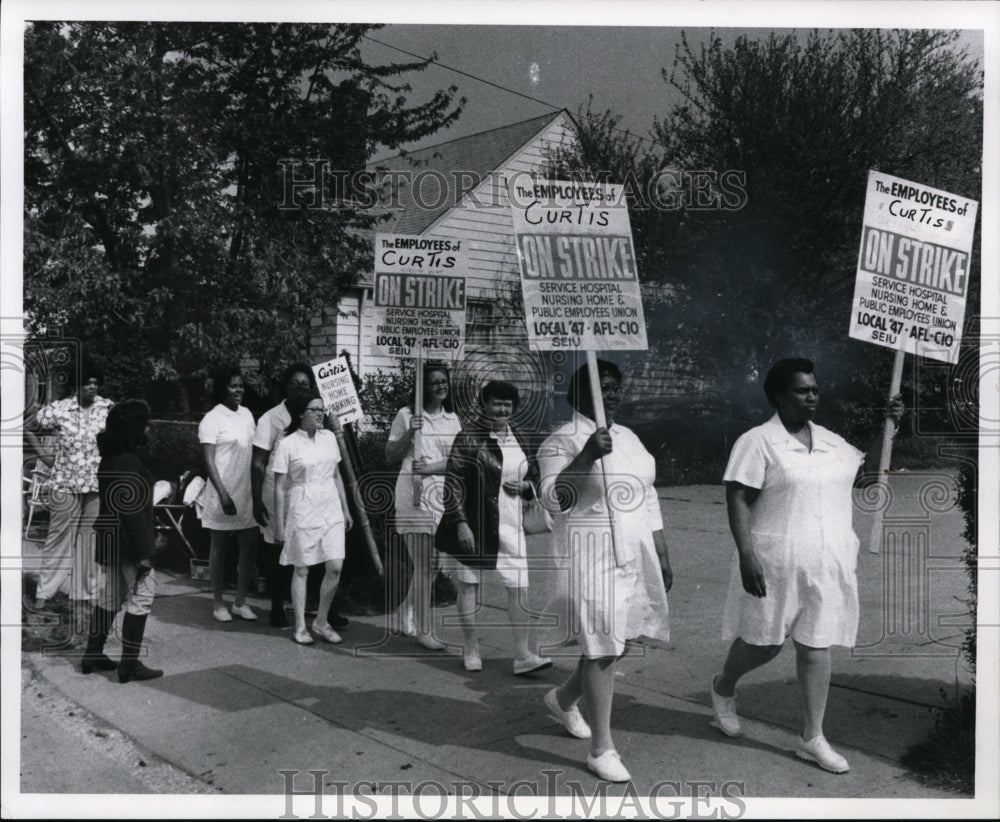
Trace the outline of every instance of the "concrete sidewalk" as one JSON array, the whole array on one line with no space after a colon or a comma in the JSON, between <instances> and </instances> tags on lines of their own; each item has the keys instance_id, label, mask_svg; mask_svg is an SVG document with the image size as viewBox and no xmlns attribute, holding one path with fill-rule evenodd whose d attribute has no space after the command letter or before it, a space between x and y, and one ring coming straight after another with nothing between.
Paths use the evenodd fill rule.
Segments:
<instances>
[{"instance_id":1,"label":"concrete sidewalk","mask_svg":"<svg viewBox=\"0 0 1000 822\"><path fill-rule=\"evenodd\" d=\"M288 771L296 772L295 789L312 790L310 771L323 770L325 793L357 790L358 783L436 782L452 793L461 782L502 794L528 782L541 795L596 791L599 782L584 766L588 743L570 737L546 715L541 696L564 679L579 656L575 646L561 647L554 668L528 677L513 677L504 592L487 586L480 620L485 670L474 675L463 671L454 607L435 610L441 639L454 644L447 652L426 652L409 639L386 635L383 616L353 617L341 645L297 646L289 633L267 627L264 599L250 597L262 621L215 623L207 583L162 574L147 634L148 662L167 671L163 679L121 686L111 674L80 675L78 659L66 654L23 654L23 665L68 700L212 791L230 794L273 794L263 814L280 815ZM851 761L850 774L836 776L793 757L799 706L792 649L742 681L738 695L745 736L730 740L710 724L709 677L719 670L726 648L718 634L732 551L721 486L659 488L675 577L670 601L672 638L669 643L648 642L620 662L612 723L616 744L641 796L663 783L711 783L710 796L723 789L747 797L961 798L952 793L925 787L906 775L897 757L928 734L943 689L950 692L969 677L960 658L965 592L960 516L945 474L893 475L886 531L911 535L887 553L859 553L862 622L856 650L835 649L833 678L825 726L828 739ZM56 743L32 732L31 705L21 704L23 759L37 758L38 746L53 744L52 758L73 753L71 737ZM548 599L557 575L542 569L532 571L531 605L539 610ZM531 555L544 566L549 551L543 540L532 538ZM561 626L537 627L542 642L559 642ZM47 791L41 784L22 771L22 791ZM92 792L85 776L79 785L60 784L60 791ZM868 518L859 513L855 529L867 536ZM615 784L607 795L621 795L626 787Z\"/></svg>"}]
</instances>

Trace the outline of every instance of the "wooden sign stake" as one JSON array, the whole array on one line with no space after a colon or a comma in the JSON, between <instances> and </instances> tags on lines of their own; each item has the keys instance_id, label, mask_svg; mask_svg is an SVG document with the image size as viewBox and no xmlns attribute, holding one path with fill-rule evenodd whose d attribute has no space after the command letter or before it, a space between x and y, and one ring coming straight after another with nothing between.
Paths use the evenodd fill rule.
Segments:
<instances>
[{"instance_id":1,"label":"wooden sign stake","mask_svg":"<svg viewBox=\"0 0 1000 822\"><path fill-rule=\"evenodd\" d=\"M414 416L422 421L424 394L424 370L423 366L424 358L422 341L418 340L418 348L416 361L415 386ZM412 485L413 495L413 505L416 509L421 507L422 487L422 477L414 472ZM414 460L420 459L422 455L422 441L421 430L419 429L414 432L413 440L414 454Z\"/></svg>"},{"instance_id":2,"label":"wooden sign stake","mask_svg":"<svg viewBox=\"0 0 1000 822\"><path fill-rule=\"evenodd\" d=\"M883 436L878 472L878 484L883 487L888 481L888 473L891 457L893 439L896 428L895 418L886 417L884 421ZM884 509L880 506L875 512L869 539L869 553L878 554L882 543ZM896 349L889 391L889 402L900 392L905 353L902 349ZM877 498L881 498L883 494L879 493Z\"/></svg>"}]
</instances>

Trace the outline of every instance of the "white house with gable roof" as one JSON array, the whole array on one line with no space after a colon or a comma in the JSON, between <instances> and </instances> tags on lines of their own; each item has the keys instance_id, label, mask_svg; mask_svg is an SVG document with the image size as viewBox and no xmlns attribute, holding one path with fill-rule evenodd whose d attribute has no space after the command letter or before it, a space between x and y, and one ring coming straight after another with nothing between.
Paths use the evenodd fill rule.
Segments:
<instances>
[{"instance_id":1,"label":"white house with gable roof","mask_svg":"<svg viewBox=\"0 0 1000 822\"><path fill-rule=\"evenodd\" d=\"M556 152L572 149L577 140L577 124L568 112L563 110L371 163L368 169L385 173L393 187L381 200L389 203L389 218L377 228L379 232L459 239L468 253L466 347L453 369L453 383L458 394L464 389L469 396L488 378L503 378L518 384L536 409L523 421L529 425L541 419L549 405L565 393L564 380L577 363L573 354L539 354L528 351L520 300L519 271L506 181L521 174L544 174ZM309 338L309 358L315 362L347 353L359 377L400 371L400 359L374 348L375 320L372 310L373 276L368 272L351 291L313 320ZM705 384L697 366L685 359L682 346L668 356L651 355L636 373L626 374L626 390L634 396L691 395Z\"/></svg>"}]
</instances>

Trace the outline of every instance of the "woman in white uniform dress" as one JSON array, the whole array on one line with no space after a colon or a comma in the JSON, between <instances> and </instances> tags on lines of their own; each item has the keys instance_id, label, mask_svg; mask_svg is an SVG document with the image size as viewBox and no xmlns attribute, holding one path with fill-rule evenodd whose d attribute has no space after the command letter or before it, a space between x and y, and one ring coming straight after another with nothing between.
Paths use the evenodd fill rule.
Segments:
<instances>
[{"instance_id":1,"label":"woman in white uniform dress","mask_svg":"<svg viewBox=\"0 0 1000 822\"><path fill-rule=\"evenodd\" d=\"M848 762L829 746L822 733L831 669L830 645L853 647L858 624L857 553L859 542L852 528L852 487L878 471L878 439L865 455L841 437L811 421L817 409L819 392L812 361L797 358L778 361L767 374L763 388L770 404L778 411L769 421L745 433L735 442L724 477L730 526L736 545L724 614L723 639L733 639L723 671L708 684L717 726L730 737L742 733L735 705L735 687L741 676L775 658L790 635L796 648L798 678L803 700L803 732L796 745L796 755L836 774L848 771ZM904 411L899 397L894 397L884 415L898 420Z\"/></svg>"},{"instance_id":2,"label":"woman in white uniform dress","mask_svg":"<svg viewBox=\"0 0 1000 822\"><path fill-rule=\"evenodd\" d=\"M604 779L623 782L631 778L616 751L609 731L616 659L625 653L627 640L643 635L665 640L670 639L666 593L672 585L672 575L657 494L653 486L656 462L632 431L613 421L620 399L622 375L615 363L597 360L607 428L597 428L593 418L589 374L585 365L572 376L567 399L576 410L571 420L556 430L538 449L542 498L552 510L563 512L554 539L562 542L569 557L571 623L583 650L575 671L562 687L548 691L544 699L552 717L562 722L573 736L592 739L587 766ZM582 695L591 725L587 726L576 705Z\"/></svg>"},{"instance_id":3,"label":"woman in white uniform dress","mask_svg":"<svg viewBox=\"0 0 1000 822\"><path fill-rule=\"evenodd\" d=\"M290 577L279 561L281 550L275 539L275 486L272 453L291 421L287 402L296 393L303 392L308 393L316 389L315 378L309 365L305 363L293 363L283 371L281 382L286 399L264 413L258 420L253 442L251 477L254 517L260 527L263 543L263 563L271 604L269 620L272 627L283 628L288 626L283 603L290 590Z\"/></svg>"},{"instance_id":4,"label":"woman in white uniform dress","mask_svg":"<svg viewBox=\"0 0 1000 822\"><path fill-rule=\"evenodd\" d=\"M325 414L324 404L318 393L312 390L295 394L287 400L291 421L283 438L279 440L274 452L276 542L283 545L279 563L294 566L291 592L295 623L293 638L299 644L312 644L313 640L306 628L305 619L306 585L309 567L321 563L326 566L321 585L318 613L311 626L314 633L330 643L339 643L342 639L325 620L336 592L345 554L345 532L353 525L338 467L341 457L335 434L322 427Z\"/></svg>"},{"instance_id":5,"label":"woman in white uniform dress","mask_svg":"<svg viewBox=\"0 0 1000 822\"><path fill-rule=\"evenodd\" d=\"M246 620L256 620L256 615L244 599L254 575L257 530L253 515L251 488L251 455L255 424L251 412L243 406L244 384L242 375L237 367L224 367L213 376L213 396L217 403L201 421L198 431L202 457L208 480L199 499L202 526L211 531L210 558L210 573L213 590L213 617L220 622L232 622L232 615L223 602L225 554L231 535L235 533L239 550L237 588L232 613Z\"/></svg>"},{"instance_id":6,"label":"woman in white uniform dress","mask_svg":"<svg viewBox=\"0 0 1000 822\"><path fill-rule=\"evenodd\" d=\"M414 414L415 405L401 408L393 421L386 446L386 458L389 464L402 463L395 487L395 527L407 546L413 566L410 588L393 619L392 629L407 635L415 635L422 646L432 650L441 650L445 646L433 635L431 594L434 565L434 534L443 512L444 476L452 443L461 429L459 418L451 409L449 376L446 369L439 365L430 365L424 368L424 393L421 414ZM414 480L418 476L421 480L419 507L414 504ZM414 435L421 431L421 458L415 459Z\"/></svg>"}]
</instances>

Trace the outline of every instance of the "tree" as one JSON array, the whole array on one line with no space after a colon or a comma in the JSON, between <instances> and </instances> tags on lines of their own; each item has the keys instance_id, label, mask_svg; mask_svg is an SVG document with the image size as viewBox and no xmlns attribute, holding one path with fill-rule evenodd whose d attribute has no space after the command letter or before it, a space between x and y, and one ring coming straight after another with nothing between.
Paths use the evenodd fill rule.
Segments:
<instances>
[{"instance_id":1,"label":"tree","mask_svg":"<svg viewBox=\"0 0 1000 822\"><path fill-rule=\"evenodd\" d=\"M340 296L369 262L370 248L363 232L376 220L350 187L341 187L339 202L330 202L337 172L359 172L375 151L394 148L451 124L462 110L453 87L413 104L399 76L424 67L422 63L371 65L362 62L359 45L371 26L343 25L173 23L33 23L28 25L25 37L25 308L31 330L59 328L63 335L81 338L103 359L120 390L142 390L151 379L173 380L199 374L219 362L256 359L265 377L304 349L311 317ZM300 189L295 207L287 209L286 174L308 176L326 172L327 200ZM329 163L298 169L283 161Z\"/></svg>"},{"instance_id":2,"label":"tree","mask_svg":"<svg viewBox=\"0 0 1000 822\"><path fill-rule=\"evenodd\" d=\"M738 386L778 357L797 351L812 351L822 358L824 379L846 393L858 393L867 383L884 392L891 352L846 338L868 169L875 169L978 199L981 183L983 81L981 68L956 46L957 32L914 30L853 30L836 35L776 36L759 41L741 37L727 50L716 37L696 51L684 39L666 81L682 95L682 103L655 125L654 133L671 162L683 168L743 171L746 182L747 205L738 211L710 213L691 223L688 245L698 249L688 271L679 273L691 305L702 308L698 321L718 341L715 361L726 384ZM978 278L974 278L969 314L978 308Z\"/></svg>"},{"instance_id":3,"label":"tree","mask_svg":"<svg viewBox=\"0 0 1000 822\"><path fill-rule=\"evenodd\" d=\"M646 200L629 204L639 266L648 297L653 283L670 285L646 314L651 348L665 350L687 345L735 417L760 413L759 377L776 357L813 353L831 393L872 405L886 389L892 352L847 338L868 169L875 169L977 199L981 184L983 82L981 68L956 46L957 32L853 30L837 34L773 35L761 40L740 37L728 48L715 35L698 48L682 38L673 66L662 73L681 101L654 121L649 145L619 130L616 114L580 114L580 149L554 163L560 173L597 177L603 173ZM973 277L967 316L978 311L978 277ZM728 196L722 181L731 172L729 195L737 186L745 196Z\"/></svg>"}]
</instances>

